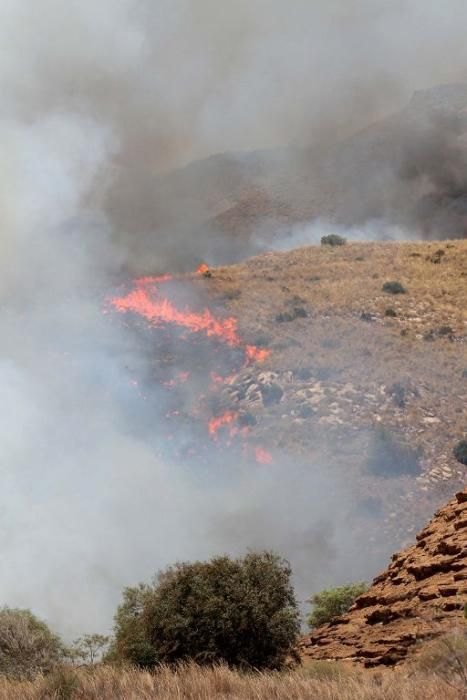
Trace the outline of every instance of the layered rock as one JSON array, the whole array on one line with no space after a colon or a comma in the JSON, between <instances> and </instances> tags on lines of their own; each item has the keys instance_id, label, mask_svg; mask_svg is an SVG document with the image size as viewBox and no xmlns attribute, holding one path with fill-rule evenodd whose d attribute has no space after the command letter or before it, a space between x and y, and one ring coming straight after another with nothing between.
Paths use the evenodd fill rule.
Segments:
<instances>
[{"instance_id":1,"label":"layered rock","mask_svg":"<svg viewBox=\"0 0 467 700\"><path fill-rule=\"evenodd\" d=\"M416 644L426 638L454 630L460 625L464 626L463 612L467 599L467 488L436 513L428 525L417 535L415 544L404 551L394 555L388 569L375 578L369 590L358 598L348 614L316 630L301 641L301 653L304 658L349 660L369 666L394 665L404 661Z\"/></svg>"}]
</instances>

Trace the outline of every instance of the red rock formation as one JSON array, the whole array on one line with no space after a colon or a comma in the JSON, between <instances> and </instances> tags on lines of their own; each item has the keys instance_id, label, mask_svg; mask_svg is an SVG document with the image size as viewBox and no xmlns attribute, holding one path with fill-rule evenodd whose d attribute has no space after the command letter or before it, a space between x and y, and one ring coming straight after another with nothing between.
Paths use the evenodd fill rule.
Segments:
<instances>
[{"instance_id":1,"label":"red rock formation","mask_svg":"<svg viewBox=\"0 0 467 700\"><path fill-rule=\"evenodd\" d=\"M426 638L455 629L456 625L464 625L463 610L467 600L467 488L436 513L428 525L417 536L415 545L393 556L389 568L375 578L369 590L358 598L348 614L316 630L301 641L300 650L303 658L348 660L370 666L398 664L405 659L416 643Z\"/></svg>"}]
</instances>

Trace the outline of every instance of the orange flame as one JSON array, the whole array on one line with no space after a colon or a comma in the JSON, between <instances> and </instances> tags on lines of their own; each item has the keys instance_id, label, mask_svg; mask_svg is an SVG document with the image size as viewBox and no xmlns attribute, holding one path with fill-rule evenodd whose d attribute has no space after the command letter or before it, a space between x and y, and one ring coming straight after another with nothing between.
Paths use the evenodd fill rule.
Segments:
<instances>
[{"instance_id":1,"label":"orange flame","mask_svg":"<svg viewBox=\"0 0 467 700\"><path fill-rule=\"evenodd\" d=\"M168 387L176 386L180 384L184 384L188 379L190 375L190 372L179 372L175 377L170 380L163 382L164 386L170 386Z\"/></svg>"},{"instance_id":2,"label":"orange flame","mask_svg":"<svg viewBox=\"0 0 467 700\"><path fill-rule=\"evenodd\" d=\"M257 447L255 450L255 459L258 464L267 465L272 464L273 460L271 453L261 447Z\"/></svg>"},{"instance_id":3,"label":"orange flame","mask_svg":"<svg viewBox=\"0 0 467 700\"><path fill-rule=\"evenodd\" d=\"M238 416L238 413L233 411L228 411L221 415L211 419L208 424L208 430L210 435L213 439L217 439L217 434L220 428L230 425L235 422ZM235 427L230 428L230 434L232 435L236 433Z\"/></svg>"},{"instance_id":4,"label":"orange flame","mask_svg":"<svg viewBox=\"0 0 467 700\"><path fill-rule=\"evenodd\" d=\"M231 316L225 319L216 318L207 308L200 312L193 312L188 309L182 310L178 309L166 298L159 298L156 284L173 279L169 274L161 277L148 277L137 280L134 289L125 296L112 298L111 302L112 306L121 313L132 312L139 314L152 324L156 326L165 323L173 323L193 332L203 332L209 337L215 337L229 346L243 348L248 362L256 361L263 362L269 354L268 350L258 348L252 345L244 345L237 331L237 320Z\"/></svg>"},{"instance_id":5,"label":"orange flame","mask_svg":"<svg viewBox=\"0 0 467 700\"><path fill-rule=\"evenodd\" d=\"M203 274L207 272L209 272L209 266L205 263L201 263L203 264L200 264L196 271L199 274Z\"/></svg>"}]
</instances>

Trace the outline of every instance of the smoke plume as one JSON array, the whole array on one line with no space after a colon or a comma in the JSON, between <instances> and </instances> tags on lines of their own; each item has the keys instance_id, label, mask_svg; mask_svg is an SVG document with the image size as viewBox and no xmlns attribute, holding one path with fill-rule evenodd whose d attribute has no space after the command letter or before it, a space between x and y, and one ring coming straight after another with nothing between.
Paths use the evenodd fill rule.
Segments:
<instances>
[{"instance_id":1,"label":"smoke plume","mask_svg":"<svg viewBox=\"0 0 467 700\"><path fill-rule=\"evenodd\" d=\"M213 0L99 0L42 1L0 0L0 83L3 89L0 110L0 320L2 331L0 374L3 393L0 443L2 573L0 577L0 603L30 607L68 634L108 627L122 587L150 577L155 570L177 559L207 556L218 551L240 552L247 547L277 547L297 565L303 593L338 577L356 561L346 526L345 487L326 475L326 465L317 465L315 473L304 472L286 454L268 471L232 465L232 470L190 465L170 458L161 450L158 417L165 410L156 391L145 401L129 383L129 368L147 368L149 348L101 313L107 293L131 273L190 269L196 259L242 257L255 250L262 232L233 244L220 227L203 225L225 211L224 191L240 199L245 190L244 168L263 180L274 165L286 181L297 166L307 169L301 151L335 144L405 104L415 88L464 78L467 53L464 31L467 10L463 2L396 1L383 8L368 0L322 2L261 0L220 3ZM464 196L465 171L456 165L456 126L450 126L445 140L432 140L445 129L438 122L421 132L404 128L401 153L387 168L392 201L404 201L408 181L421 188L428 210L448 191ZM354 190L336 220L347 226L387 215L373 191L363 198ZM218 153L234 153L193 166L188 163ZM326 516L331 504L342 504L332 525ZM357 164L349 155L343 171L349 175ZM386 225L413 225L409 215ZM245 151L273 149L250 157ZM445 168L438 164L448 154Z\"/></svg>"}]
</instances>

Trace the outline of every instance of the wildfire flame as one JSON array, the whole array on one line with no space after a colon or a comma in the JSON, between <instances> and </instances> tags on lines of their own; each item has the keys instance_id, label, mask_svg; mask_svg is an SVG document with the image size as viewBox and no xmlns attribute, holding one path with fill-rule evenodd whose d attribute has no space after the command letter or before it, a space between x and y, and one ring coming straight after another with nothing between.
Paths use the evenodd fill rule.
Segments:
<instances>
[{"instance_id":1,"label":"wildfire flame","mask_svg":"<svg viewBox=\"0 0 467 700\"><path fill-rule=\"evenodd\" d=\"M173 278L169 274L161 277L147 277L136 280L134 289L124 296L111 299L111 305L120 313L133 312L138 314L155 326L172 323L185 328L191 332L198 333L203 332L209 337L213 337L230 346L244 349L247 362L263 362L269 354L269 350L257 348L253 345L245 345L239 335L237 320L231 316L224 319L216 318L207 307L201 312L194 312L187 308L181 310L175 307L169 299L159 296L157 285Z\"/></svg>"},{"instance_id":2,"label":"wildfire flame","mask_svg":"<svg viewBox=\"0 0 467 700\"><path fill-rule=\"evenodd\" d=\"M273 460L272 455L268 451L258 446L255 450L255 459L258 464L267 465L272 464Z\"/></svg>"},{"instance_id":3,"label":"wildfire flame","mask_svg":"<svg viewBox=\"0 0 467 700\"><path fill-rule=\"evenodd\" d=\"M208 428L209 434L213 439L217 439L218 430L227 426L232 426L230 430L230 435L232 436L238 431L233 425L238 417L238 413L233 411L228 411L221 415L211 419L208 424Z\"/></svg>"},{"instance_id":4,"label":"wildfire flame","mask_svg":"<svg viewBox=\"0 0 467 700\"><path fill-rule=\"evenodd\" d=\"M262 362L269 356L269 350L244 343L239 334L237 321L234 317L218 318L207 308L201 311L194 311L188 308L178 309L167 296L162 296L158 287L162 284L178 278L168 274L157 277L145 277L135 280L132 289L124 295L115 297L110 300L110 305L119 313L135 313L147 320L153 326L160 326L166 324L173 324L193 333L203 333L209 338L214 338L230 347L242 350L244 354L244 365L254 362ZM208 434L213 441L217 441L221 430L231 438L235 436L247 437L248 427L241 427L236 423L240 415L235 411L226 411L223 415L212 417L208 422ZM272 464L272 455L266 450L257 446L254 452L257 464ZM190 376L190 372L179 372L176 376L163 384L168 387L173 387L186 382ZM229 383L233 377L224 377L211 370L210 377L213 387ZM209 272L209 267L204 263L197 268L197 273L202 274ZM172 411L167 417L179 415L179 411ZM204 398L204 394L198 397L200 401Z\"/></svg>"}]
</instances>

